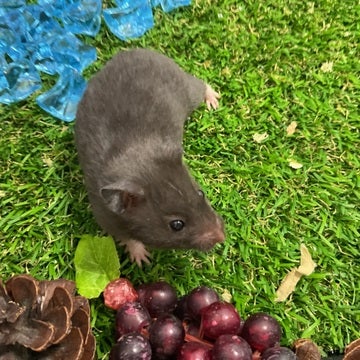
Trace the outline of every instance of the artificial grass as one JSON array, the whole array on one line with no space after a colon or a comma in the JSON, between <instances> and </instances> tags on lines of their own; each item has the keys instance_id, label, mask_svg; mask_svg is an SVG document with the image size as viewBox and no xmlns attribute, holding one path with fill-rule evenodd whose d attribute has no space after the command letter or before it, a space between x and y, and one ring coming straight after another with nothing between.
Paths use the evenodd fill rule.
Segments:
<instances>
[{"instance_id":1,"label":"artificial grass","mask_svg":"<svg viewBox=\"0 0 360 360\"><path fill-rule=\"evenodd\" d=\"M360 88L359 72L360 4L353 1L325 0L306 2L298 0L214 1L198 0L188 7L166 14L159 10L155 11L155 27L139 39L122 43L103 27L96 39L84 39L98 49L98 61L85 72L89 78L118 50L133 47L151 47L175 59L183 68L208 82L223 95L219 110L209 112L203 107L195 112L186 126L184 140L185 159L213 205L226 221L227 241L208 254L192 251L170 251L154 250L152 264L141 269L131 263L120 248L121 273L136 284L164 279L176 287L180 295L201 284L212 286L221 293L229 291L242 316L258 311L267 311L280 321L284 331L283 342L287 346L300 337L310 337L327 352L341 352L350 341L360 337L359 227L360 223L360 115L359 110ZM101 234L90 213L73 142L73 126L52 118L37 107L33 99L0 108L0 157L1 161L0 216L0 273L3 280L12 275L27 272L40 279L74 278L74 250L81 234ZM305 243L318 266L313 274L301 280L292 296L283 303L274 303L274 294L285 274L300 262L299 243ZM93 330L97 339L97 356L104 360L113 342L114 314L103 306L100 298L91 301ZM286 128L292 121L297 121L298 126L294 135L287 137ZM270 136L257 144L252 135L265 132ZM291 159L304 165L299 170L288 166Z\"/></svg>"}]
</instances>

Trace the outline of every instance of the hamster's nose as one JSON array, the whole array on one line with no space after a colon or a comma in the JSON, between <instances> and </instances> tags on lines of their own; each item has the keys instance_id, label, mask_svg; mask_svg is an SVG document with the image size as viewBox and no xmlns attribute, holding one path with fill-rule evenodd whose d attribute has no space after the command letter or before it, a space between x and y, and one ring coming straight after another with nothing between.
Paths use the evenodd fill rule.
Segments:
<instances>
[{"instance_id":1,"label":"hamster's nose","mask_svg":"<svg viewBox=\"0 0 360 360\"><path fill-rule=\"evenodd\" d=\"M216 230L218 240L216 241L221 243L225 241L226 234L225 236L224 221L219 217L216 218L216 223L218 226L217 232Z\"/></svg>"},{"instance_id":2,"label":"hamster's nose","mask_svg":"<svg viewBox=\"0 0 360 360\"><path fill-rule=\"evenodd\" d=\"M212 237L214 242L214 246L217 243L223 243L225 240L225 234L223 226L217 229L213 232L213 236Z\"/></svg>"},{"instance_id":3,"label":"hamster's nose","mask_svg":"<svg viewBox=\"0 0 360 360\"><path fill-rule=\"evenodd\" d=\"M215 222L210 225L209 224L208 231L204 234L204 238L213 246L217 243L221 243L225 241L225 237L224 224L222 220L222 219L217 217Z\"/></svg>"}]
</instances>

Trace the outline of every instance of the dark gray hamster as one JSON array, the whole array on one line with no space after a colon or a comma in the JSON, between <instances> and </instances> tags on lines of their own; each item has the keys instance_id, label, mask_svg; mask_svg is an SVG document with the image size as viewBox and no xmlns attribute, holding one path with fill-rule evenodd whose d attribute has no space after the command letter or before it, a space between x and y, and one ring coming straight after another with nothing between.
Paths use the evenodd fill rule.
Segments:
<instances>
[{"instance_id":1,"label":"dark gray hamster","mask_svg":"<svg viewBox=\"0 0 360 360\"><path fill-rule=\"evenodd\" d=\"M183 153L182 147L183 127L185 120L202 101L206 101L208 108L218 106L218 94L207 84L182 70L174 61L156 52L144 49L136 49L121 52L112 58L89 82L83 97L78 106L75 127L75 138L80 164L84 174L86 187L94 215L99 225L119 243L126 246L132 260L137 262L140 266L142 261L149 262L146 246L158 248L190 248L209 250L218 242L223 242L225 237L223 222L210 206L203 193L190 175L182 159Z\"/></svg>"}]
</instances>

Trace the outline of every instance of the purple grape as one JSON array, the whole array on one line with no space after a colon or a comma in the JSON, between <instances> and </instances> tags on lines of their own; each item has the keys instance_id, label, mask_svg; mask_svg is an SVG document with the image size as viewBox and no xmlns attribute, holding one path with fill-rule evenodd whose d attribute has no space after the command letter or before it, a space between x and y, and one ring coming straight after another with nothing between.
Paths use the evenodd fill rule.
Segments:
<instances>
[{"instance_id":1,"label":"purple grape","mask_svg":"<svg viewBox=\"0 0 360 360\"><path fill-rule=\"evenodd\" d=\"M227 334L238 334L240 327L241 319L236 309L232 304L226 302L218 301L211 304L202 310L201 315L200 333L207 337L211 339L217 339L220 335Z\"/></svg>"},{"instance_id":2,"label":"purple grape","mask_svg":"<svg viewBox=\"0 0 360 360\"><path fill-rule=\"evenodd\" d=\"M138 332L140 333L142 329L150 325L151 319L149 314L145 307L139 302L127 302L118 310L116 314L115 325L117 338L125 334L133 332Z\"/></svg>"},{"instance_id":3,"label":"purple grape","mask_svg":"<svg viewBox=\"0 0 360 360\"><path fill-rule=\"evenodd\" d=\"M284 347L277 346L266 349L261 355L261 360L297 360L298 358L295 353L288 348Z\"/></svg>"},{"instance_id":4,"label":"purple grape","mask_svg":"<svg viewBox=\"0 0 360 360\"><path fill-rule=\"evenodd\" d=\"M149 341L142 335L138 333L128 333L130 334L123 335L116 344L112 347L109 360L140 360L151 360L152 356L152 350Z\"/></svg>"},{"instance_id":5,"label":"purple grape","mask_svg":"<svg viewBox=\"0 0 360 360\"><path fill-rule=\"evenodd\" d=\"M241 318L239 331L237 335L241 336L241 334L245 321L243 318Z\"/></svg>"},{"instance_id":6,"label":"purple grape","mask_svg":"<svg viewBox=\"0 0 360 360\"><path fill-rule=\"evenodd\" d=\"M216 291L208 287L204 286L200 286L193 289L188 295L186 301L186 307L189 315L195 320L199 321L201 314L201 310L213 303L220 300L219 296Z\"/></svg>"},{"instance_id":7,"label":"purple grape","mask_svg":"<svg viewBox=\"0 0 360 360\"><path fill-rule=\"evenodd\" d=\"M139 296L139 300L146 309L148 310L151 317L155 318L162 314L171 312L175 309L177 302L177 297L176 290L171 285L164 281L159 281L159 282L144 284L141 285L136 289Z\"/></svg>"},{"instance_id":8,"label":"purple grape","mask_svg":"<svg viewBox=\"0 0 360 360\"><path fill-rule=\"evenodd\" d=\"M184 343L180 350L178 355L177 360L210 360L212 359L211 354L211 348L208 346L202 343L196 342L191 342L193 341Z\"/></svg>"},{"instance_id":9,"label":"purple grape","mask_svg":"<svg viewBox=\"0 0 360 360\"><path fill-rule=\"evenodd\" d=\"M153 350L153 352L156 356L157 359L166 359L174 357L178 352L183 343L184 343L185 331L181 321L178 318L171 314L163 314L158 317L151 325L149 329L149 340Z\"/></svg>"},{"instance_id":10,"label":"purple grape","mask_svg":"<svg viewBox=\"0 0 360 360\"><path fill-rule=\"evenodd\" d=\"M250 346L244 339L239 336L235 335L229 335L225 334L227 335L222 335L217 338L214 344L212 351L212 360L252 360L252 351Z\"/></svg>"},{"instance_id":11,"label":"purple grape","mask_svg":"<svg viewBox=\"0 0 360 360\"><path fill-rule=\"evenodd\" d=\"M188 295L185 295L178 299L174 312L173 312L175 316L182 320L186 320L190 318L189 312L187 308L187 299Z\"/></svg>"},{"instance_id":12,"label":"purple grape","mask_svg":"<svg viewBox=\"0 0 360 360\"><path fill-rule=\"evenodd\" d=\"M199 325L197 322L191 321L186 321L184 322L183 322L186 333L187 334L200 338L200 330Z\"/></svg>"},{"instance_id":13,"label":"purple grape","mask_svg":"<svg viewBox=\"0 0 360 360\"><path fill-rule=\"evenodd\" d=\"M241 332L241 336L248 342L253 350L257 350L261 352L270 347L277 345L280 341L282 331L280 325L276 319L265 313L256 313L249 316L245 321L243 328Z\"/></svg>"}]
</instances>

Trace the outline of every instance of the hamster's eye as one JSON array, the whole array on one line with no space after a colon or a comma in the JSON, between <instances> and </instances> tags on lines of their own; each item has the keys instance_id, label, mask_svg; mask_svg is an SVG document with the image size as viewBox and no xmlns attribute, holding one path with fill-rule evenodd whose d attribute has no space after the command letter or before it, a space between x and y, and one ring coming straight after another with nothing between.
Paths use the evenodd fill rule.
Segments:
<instances>
[{"instance_id":1,"label":"hamster's eye","mask_svg":"<svg viewBox=\"0 0 360 360\"><path fill-rule=\"evenodd\" d=\"M203 191L199 189L198 191L198 195L202 197L205 197L205 195Z\"/></svg>"},{"instance_id":2,"label":"hamster's eye","mask_svg":"<svg viewBox=\"0 0 360 360\"><path fill-rule=\"evenodd\" d=\"M172 230L176 231L180 231L184 228L185 224L182 220L174 220L169 223L169 224Z\"/></svg>"}]
</instances>

